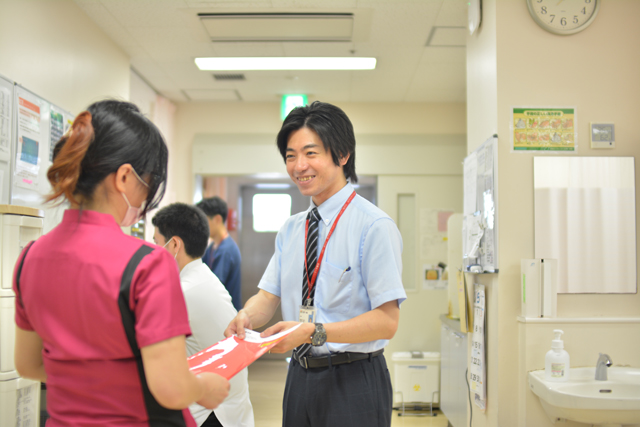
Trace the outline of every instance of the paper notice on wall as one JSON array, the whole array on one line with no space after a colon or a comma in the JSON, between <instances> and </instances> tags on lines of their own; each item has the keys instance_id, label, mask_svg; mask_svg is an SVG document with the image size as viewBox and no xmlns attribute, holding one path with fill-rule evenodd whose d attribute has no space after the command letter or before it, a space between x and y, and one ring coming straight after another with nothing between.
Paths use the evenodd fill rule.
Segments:
<instances>
[{"instance_id":1,"label":"paper notice on wall","mask_svg":"<svg viewBox=\"0 0 640 427\"><path fill-rule=\"evenodd\" d=\"M484 401L483 404L486 404L486 372L485 349L485 289L484 285L475 284L473 327L469 375L471 391L475 393L480 401Z\"/></svg>"},{"instance_id":2,"label":"paper notice on wall","mask_svg":"<svg viewBox=\"0 0 640 427\"><path fill-rule=\"evenodd\" d=\"M41 118L41 110L39 106L19 96L18 101L18 130L17 128L18 140L15 167L15 173L16 185L24 188L37 190L38 176L41 163L40 148L44 145L41 139L41 132L40 128Z\"/></svg>"},{"instance_id":3,"label":"paper notice on wall","mask_svg":"<svg viewBox=\"0 0 640 427\"><path fill-rule=\"evenodd\" d=\"M41 386L39 382L26 387L18 388L16 392L16 409L15 414L16 416L15 427L36 427L39 416L37 409L38 405L38 388Z\"/></svg>"},{"instance_id":4,"label":"paper notice on wall","mask_svg":"<svg viewBox=\"0 0 640 427\"><path fill-rule=\"evenodd\" d=\"M0 86L0 160L9 161L11 141L11 125L12 105L13 101L11 92L8 88Z\"/></svg>"},{"instance_id":5,"label":"paper notice on wall","mask_svg":"<svg viewBox=\"0 0 640 427\"><path fill-rule=\"evenodd\" d=\"M56 111L52 108L50 115L50 140L49 161L53 163L53 156L54 148L56 144L61 138L64 134L65 130L65 122L63 113Z\"/></svg>"},{"instance_id":6,"label":"paper notice on wall","mask_svg":"<svg viewBox=\"0 0 640 427\"><path fill-rule=\"evenodd\" d=\"M419 227L420 232L419 239L421 259L428 262L446 262L448 245L447 236L447 219L455 212L451 209L421 208L419 214Z\"/></svg>"},{"instance_id":7,"label":"paper notice on wall","mask_svg":"<svg viewBox=\"0 0 640 427\"><path fill-rule=\"evenodd\" d=\"M425 264L423 266L423 279L422 290L442 290L447 289L448 285L448 271L437 265Z\"/></svg>"}]
</instances>

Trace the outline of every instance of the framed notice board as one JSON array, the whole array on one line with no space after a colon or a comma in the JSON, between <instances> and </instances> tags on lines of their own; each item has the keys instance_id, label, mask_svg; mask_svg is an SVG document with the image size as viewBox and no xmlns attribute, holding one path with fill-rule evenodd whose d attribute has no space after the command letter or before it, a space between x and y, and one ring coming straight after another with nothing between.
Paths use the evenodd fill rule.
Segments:
<instances>
[{"instance_id":1,"label":"framed notice board","mask_svg":"<svg viewBox=\"0 0 640 427\"><path fill-rule=\"evenodd\" d=\"M497 135L494 135L464 159L464 188L463 249L463 262L465 271L475 273L498 273L498 181L497 177L498 143Z\"/></svg>"}]
</instances>

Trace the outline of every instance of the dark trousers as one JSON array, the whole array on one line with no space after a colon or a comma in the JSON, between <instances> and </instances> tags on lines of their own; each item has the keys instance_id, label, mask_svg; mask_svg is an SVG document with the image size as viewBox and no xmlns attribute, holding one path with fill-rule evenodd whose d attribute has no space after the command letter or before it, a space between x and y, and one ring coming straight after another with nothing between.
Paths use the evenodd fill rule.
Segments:
<instances>
[{"instance_id":1,"label":"dark trousers","mask_svg":"<svg viewBox=\"0 0 640 427\"><path fill-rule=\"evenodd\" d=\"M299 363L292 359L287 374L283 405L283 427L351 427L355 426L380 427L389 427L391 423L392 407L392 388L389 373L384 355L347 364L315 369L304 369Z\"/></svg>"},{"instance_id":2,"label":"dark trousers","mask_svg":"<svg viewBox=\"0 0 640 427\"><path fill-rule=\"evenodd\" d=\"M213 410L209 416L200 427L223 427L222 425L217 418L214 411L213 413Z\"/></svg>"}]
</instances>

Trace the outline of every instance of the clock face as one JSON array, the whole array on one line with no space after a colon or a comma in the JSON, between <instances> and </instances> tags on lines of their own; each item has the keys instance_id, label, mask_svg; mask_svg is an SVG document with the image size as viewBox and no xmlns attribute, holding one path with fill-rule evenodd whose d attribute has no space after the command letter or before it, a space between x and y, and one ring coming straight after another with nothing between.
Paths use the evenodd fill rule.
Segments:
<instances>
[{"instance_id":1,"label":"clock face","mask_svg":"<svg viewBox=\"0 0 640 427\"><path fill-rule=\"evenodd\" d=\"M596 16L599 6L599 0L527 0L530 13L536 22L543 28L555 34L572 34L582 30L588 26Z\"/></svg>"}]
</instances>

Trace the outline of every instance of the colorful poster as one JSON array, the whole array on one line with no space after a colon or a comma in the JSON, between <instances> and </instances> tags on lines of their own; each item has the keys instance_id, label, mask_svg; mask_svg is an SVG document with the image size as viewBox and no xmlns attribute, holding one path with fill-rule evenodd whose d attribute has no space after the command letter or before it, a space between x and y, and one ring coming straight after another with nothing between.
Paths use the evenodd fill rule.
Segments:
<instances>
[{"instance_id":1,"label":"colorful poster","mask_svg":"<svg viewBox=\"0 0 640 427\"><path fill-rule=\"evenodd\" d=\"M24 98L18 97L18 138L15 175L16 177L16 185L24 188L33 189L37 189L39 172L41 163L40 152L40 147L43 145L41 141L41 110L40 106L33 103Z\"/></svg>"},{"instance_id":2,"label":"colorful poster","mask_svg":"<svg viewBox=\"0 0 640 427\"><path fill-rule=\"evenodd\" d=\"M512 146L514 151L540 151L573 152L577 151L575 108L512 108L512 120L511 124L512 134Z\"/></svg>"}]
</instances>

